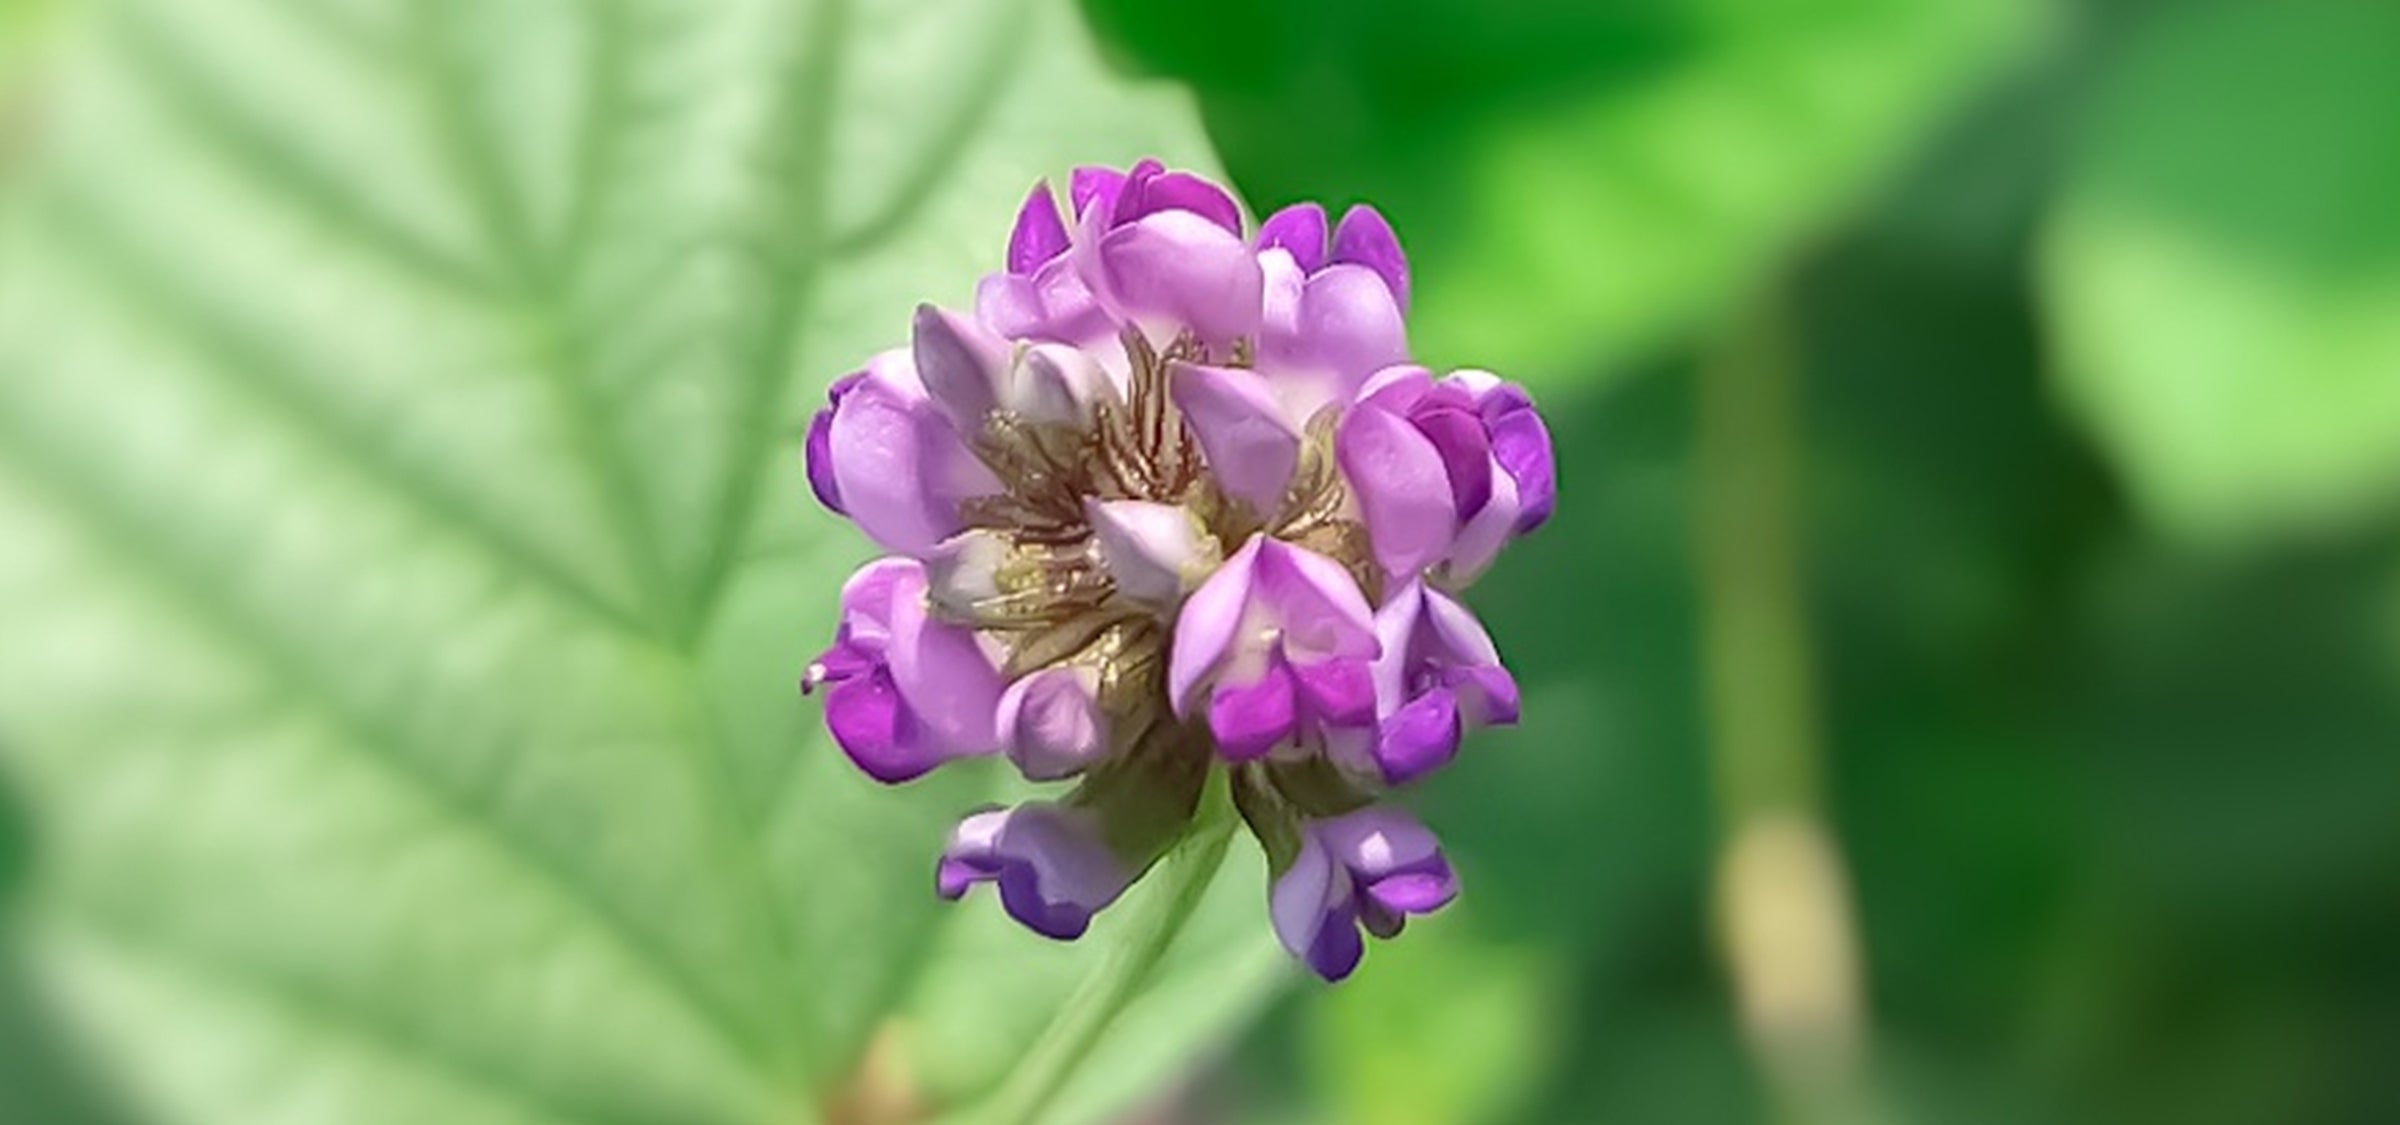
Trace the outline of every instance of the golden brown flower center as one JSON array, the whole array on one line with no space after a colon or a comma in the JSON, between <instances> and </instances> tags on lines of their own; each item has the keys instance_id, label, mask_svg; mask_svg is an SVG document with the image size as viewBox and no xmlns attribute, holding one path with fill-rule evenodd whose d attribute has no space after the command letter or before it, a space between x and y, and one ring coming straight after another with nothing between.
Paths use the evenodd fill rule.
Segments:
<instances>
[{"instance_id":1,"label":"golden brown flower center","mask_svg":"<svg viewBox=\"0 0 2400 1125\"><path fill-rule=\"evenodd\" d=\"M1126 334L1129 374L1123 398L1101 403L1085 423L1036 422L1005 411L989 416L973 450L1003 483L1003 492L967 503L966 524L997 557L980 561L990 581L936 600L936 616L998 637L1007 651L1004 673L1012 678L1057 665L1085 665L1099 672L1101 704L1123 739L1166 718L1165 669L1171 615L1162 618L1159 606L1120 596L1087 516L1087 500L1169 503L1186 511L1222 557L1261 531L1342 561L1374 598L1381 582L1332 453L1332 410L1310 420L1292 480L1276 512L1261 513L1220 489L1169 391L1168 364L1177 361L1247 367L1252 361L1246 341L1216 357L1187 334L1160 352L1135 332Z\"/></svg>"}]
</instances>

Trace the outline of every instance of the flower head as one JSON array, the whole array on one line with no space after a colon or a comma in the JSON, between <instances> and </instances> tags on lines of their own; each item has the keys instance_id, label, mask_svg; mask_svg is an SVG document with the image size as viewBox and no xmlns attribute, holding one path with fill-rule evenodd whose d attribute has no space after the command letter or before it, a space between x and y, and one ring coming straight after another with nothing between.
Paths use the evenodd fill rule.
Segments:
<instances>
[{"instance_id":1,"label":"flower head","mask_svg":"<svg viewBox=\"0 0 2400 1125\"><path fill-rule=\"evenodd\" d=\"M845 586L836 641L806 672L803 688L823 691L834 741L872 777L899 783L959 757L1002 756L1029 780L1074 782L1063 798L973 813L958 825L937 866L937 892L950 899L990 883L1011 916L1049 937L1075 938L1182 836L1219 771L1273 868L1272 924L1294 954L1328 980L1353 971L1367 935L1386 937L1454 895L1457 881L1429 830L1380 798L1453 760L1467 731L1517 720L1518 692L1490 638L1457 596L1507 543L1547 519L1556 494L1550 437L1523 390L1481 370L1439 377L1407 361L1408 264L1388 222L1362 205L1333 223L1315 203L1287 207L1250 232L1232 195L1206 178L1146 160L1126 170L1078 168L1064 199L1038 184L1020 206L998 269L979 284L973 314L921 305L908 342L835 381L805 437L806 480L817 499L892 554L865 567Z\"/></svg>"}]
</instances>

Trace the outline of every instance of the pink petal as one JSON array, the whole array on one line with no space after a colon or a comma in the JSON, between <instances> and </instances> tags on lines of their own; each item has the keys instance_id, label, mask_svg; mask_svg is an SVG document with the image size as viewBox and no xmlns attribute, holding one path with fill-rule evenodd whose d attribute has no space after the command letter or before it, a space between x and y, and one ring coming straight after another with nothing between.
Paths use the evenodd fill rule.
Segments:
<instances>
[{"instance_id":1,"label":"pink petal","mask_svg":"<svg viewBox=\"0 0 2400 1125\"><path fill-rule=\"evenodd\" d=\"M1256 241L1260 250L1279 248L1286 250L1303 273L1315 271L1325 265L1329 237L1327 216L1322 206L1313 202L1304 202L1280 209L1261 224Z\"/></svg>"},{"instance_id":2,"label":"pink petal","mask_svg":"<svg viewBox=\"0 0 2400 1125\"><path fill-rule=\"evenodd\" d=\"M1039 266L1064 252L1068 245L1067 232L1059 214L1057 203L1047 182L1038 182L1021 206L1009 240L1006 260L1009 273L1027 277Z\"/></svg>"},{"instance_id":3,"label":"pink petal","mask_svg":"<svg viewBox=\"0 0 2400 1125\"><path fill-rule=\"evenodd\" d=\"M1410 282L1407 260L1390 225L1374 207L1363 204L1351 207L1343 217L1333 236L1332 261L1358 264L1374 272L1385 284L1397 307L1405 312L1410 300Z\"/></svg>"},{"instance_id":4,"label":"pink petal","mask_svg":"<svg viewBox=\"0 0 2400 1125\"><path fill-rule=\"evenodd\" d=\"M1169 668L1169 693L1178 717L1188 717L1197 699L1197 689L1222 666L1235 643L1244 618L1264 537L1255 535L1186 600L1176 619Z\"/></svg>"},{"instance_id":5,"label":"pink petal","mask_svg":"<svg viewBox=\"0 0 2400 1125\"><path fill-rule=\"evenodd\" d=\"M1230 495L1249 504L1261 518L1271 518L1282 510L1285 494L1298 461L1302 435L1289 421L1268 382L1255 371L1177 363L1170 366L1170 393L1197 438L1219 485Z\"/></svg>"},{"instance_id":6,"label":"pink petal","mask_svg":"<svg viewBox=\"0 0 2400 1125\"><path fill-rule=\"evenodd\" d=\"M1336 436L1336 455L1364 514L1375 557L1385 571L1400 580L1415 575L1447 553L1457 527L1447 474L1440 454L1420 431L1386 410L1362 407L1348 414Z\"/></svg>"}]
</instances>

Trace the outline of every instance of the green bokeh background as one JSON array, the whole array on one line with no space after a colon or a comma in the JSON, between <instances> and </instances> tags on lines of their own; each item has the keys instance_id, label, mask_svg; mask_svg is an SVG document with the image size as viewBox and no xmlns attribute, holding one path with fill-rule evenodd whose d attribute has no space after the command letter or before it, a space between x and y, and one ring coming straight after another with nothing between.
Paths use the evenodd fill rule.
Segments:
<instances>
[{"instance_id":1,"label":"green bokeh background","mask_svg":"<svg viewBox=\"0 0 2400 1125\"><path fill-rule=\"evenodd\" d=\"M1469 893L1333 989L1233 960L1175 962L1170 995L1227 990L1223 1005L1156 1008L1104 1031L1132 1088L1077 1102L1146 1122L1360 1122L2363 1123L2400 1121L2400 9L2379 0L1631 0L1236 0L1206 5L1083 0L1079 14L1118 74L1188 87L1218 161L1256 214L1304 197L1382 206L1413 255L1413 342L1429 364L1490 366L1535 388L1557 436L1561 507L1549 527L1515 547L1471 595L1527 689L1523 727L1484 735L1413 799L1453 849ZM1858 972L1857 1062L1782 1069L1741 1013L1742 973L1725 958L1721 849L1768 814L1821 825L1838 857ZM0 1118L140 1122L162 1114L122 1076L124 1044L85 1027L13 948L0 963ZM0 185L53 67L45 30L84 17L76 0L0 0ZM1020 1032L970 999L1008 937L954 938L916 1003L970 996L914 1044L972 1058ZM0 811L0 911L30 910L50 850L43 784L12 784ZM857 550L833 546L776 573L803 601L826 599ZM819 1092L791 1118L883 1123L912 1117ZM244 1120L237 1099L169 1102L168 1119ZM920 1058L893 1082L983 1088ZM1207 933L1266 921L1245 898ZM1042 69L1048 24L1007 66ZM1004 201L1022 182L996 172L971 194ZM906 96L854 110L870 135ZM905 305L851 311L885 318L896 340ZM1093 963L1057 961L1062 990ZM671 1102L629 1112L671 1122Z\"/></svg>"}]
</instances>

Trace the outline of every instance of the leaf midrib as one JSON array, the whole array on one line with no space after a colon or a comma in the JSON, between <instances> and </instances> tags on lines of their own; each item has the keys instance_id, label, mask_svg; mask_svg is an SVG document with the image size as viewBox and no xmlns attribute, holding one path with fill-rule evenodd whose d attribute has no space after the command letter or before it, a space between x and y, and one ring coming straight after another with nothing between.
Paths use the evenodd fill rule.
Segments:
<instances>
[{"instance_id":1,"label":"leaf midrib","mask_svg":"<svg viewBox=\"0 0 2400 1125\"><path fill-rule=\"evenodd\" d=\"M767 453L777 439L817 284L832 263L872 252L926 206L1007 83L1028 40L1029 20L1001 17L1006 39L982 55L968 91L869 217L829 232L828 177L848 8L846 0L818 0L798 23L803 38L766 131L791 182L765 186L773 220L757 238L771 269L761 283L771 303L740 370L738 428L699 563L686 586L675 582L639 484L594 390L592 358L569 329L568 303L605 208L606 169L622 132L613 107L627 91L624 0L594 5L599 43L589 59L573 184L556 243L545 247L473 106L446 74L440 26L419 26L414 59L446 145L445 166L496 256L491 262L460 257L360 203L254 109L220 93L220 79L145 28L121 28L168 101L215 142L215 159L273 198L289 200L360 254L455 298L507 304L582 462L578 487L587 488L636 590L631 608L490 517L476 499L420 472L378 436L372 422L319 391L306 366L267 335L210 312L205 290L179 285L144 262L139 236L111 229L96 204L76 240L106 247L98 272L207 359L203 369L298 429L318 455L340 463L381 498L397 501L557 601L559 610L624 642L650 648L670 670L707 804L725 815L721 854L753 884L781 983L763 1025L716 998L720 994L614 898L611 887L421 760L414 739L388 731L383 708L357 700L259 610L213 597L221 564L180 551L144 523L138 496L106 497L68 448L44 449L1 426L7 459L117 566L117 574L247 666L326 727L328 750L345 743L577 912L783 1097L806 1097L809 1043L794 1017L806 1001L790 928L766 861L762 823L784 800L742 801L724 718L703 686L700 655L754 530ZM439 1052L424 1053L431 1064L483 1085L522 1087L506 1066L470 1073ZM351 1012L367 1035L388 1020ZM311 1007L342 1015L338 998Z\"/></svg>"},{"instance_id":2,"label":"leaf midrib","mask_svg":"<svg viewBox=\"0 0 2400 1125\"><path fill-rule=\"evenodd\" d=\"M380 452L384 447L310 390L305 376L265 338L245 338L202 311L194 293L174 293L166 282L140 288L144 308L182 326L186 341L220 357L206 366L302 427L320 452L356 471L375 488L486 551L506 570L561 598L562 608L622 640L648 640L672 667L708 803L733 817L735 864L757 882L755 920L771 927L781 993L797 1001L799 974L754 823L735 794L727 736L699 681L700 625L721 591L722 573L689 598L677 598L628 465L589 393L586 360L558 327L570 254L546 265L488 147L434 65L427 72L458 176L503 260L493 269L461 262L363 208L245 110L215 93L216 81L133 21L111 21L173 105L200 122L253 184L300 205L362 252L449 292L511 302L533 323L543 373L585 459L585 477L640 585L644 610L635 617L480 514L480 506ZM7 411L0 452L128 581L325 724L333 745L349 745L589 919L594 930L657 980L735 1053L771 1080L805 1087L795 1002L768 1003L776 1029L763 1037L621 908L608 888L421 763L409 739L391 736L375 711L358 706L321 672L324 664L282 639L269 623L213 597L213 567L183 554L145 526L136 503L105 495L71 453L48 447L20 411ZM801 178L776 212L784 232L764 238L785 263L772 316L743 382L744 420L715 524L712 557L737 558L771 427L756 421L773 416L817 268L844 0L819 0L806 21L806 38L768 135L794 138L785 165ZM622 76L586 82L600 102L583 108L591 129L578 146L578 200L570 210L568 239L597 222L600 184L590 171L605 163L612 127L607 90L622 88ZM106 270L114 282L143 281L152 274L137 267ZM614 67L621 49L596 51L595 65ZM78 240L103 241L112 233L96 222ZM110 265L137 250L118 239ZM621 34L623 19L607 19L603 32Z\"/></svg>"},{"instance_id":3,"label":"leaf midrib","mask_svg":"<svg viewBox=\"0 0 2400 1125\"><path fill-rule=\"evenodd\" d=\"M125 583L149 595L156 606L212 641L220 653L247 664L288 701L323 724L331 737L310 745L352 748L397 784L415 794L561 901L587 915L596 933L685 1004L737 1058L753 1058L757 1049L736 1015L716 1004L707 990L569 865L533 840L508 830L507 823L463 791L421 766L407 748L323 679L326 664L277 640L278 631L245 618L222 601L208 596L208 564L191 560L175 544L147 531L143 518L127 504L83 483L91 477L50 445L44 426L27 424L26 411L0 409L0 464L11 465L13 479L49 496L52 515L74 526Z\"/></svg>"}]
</instances>

